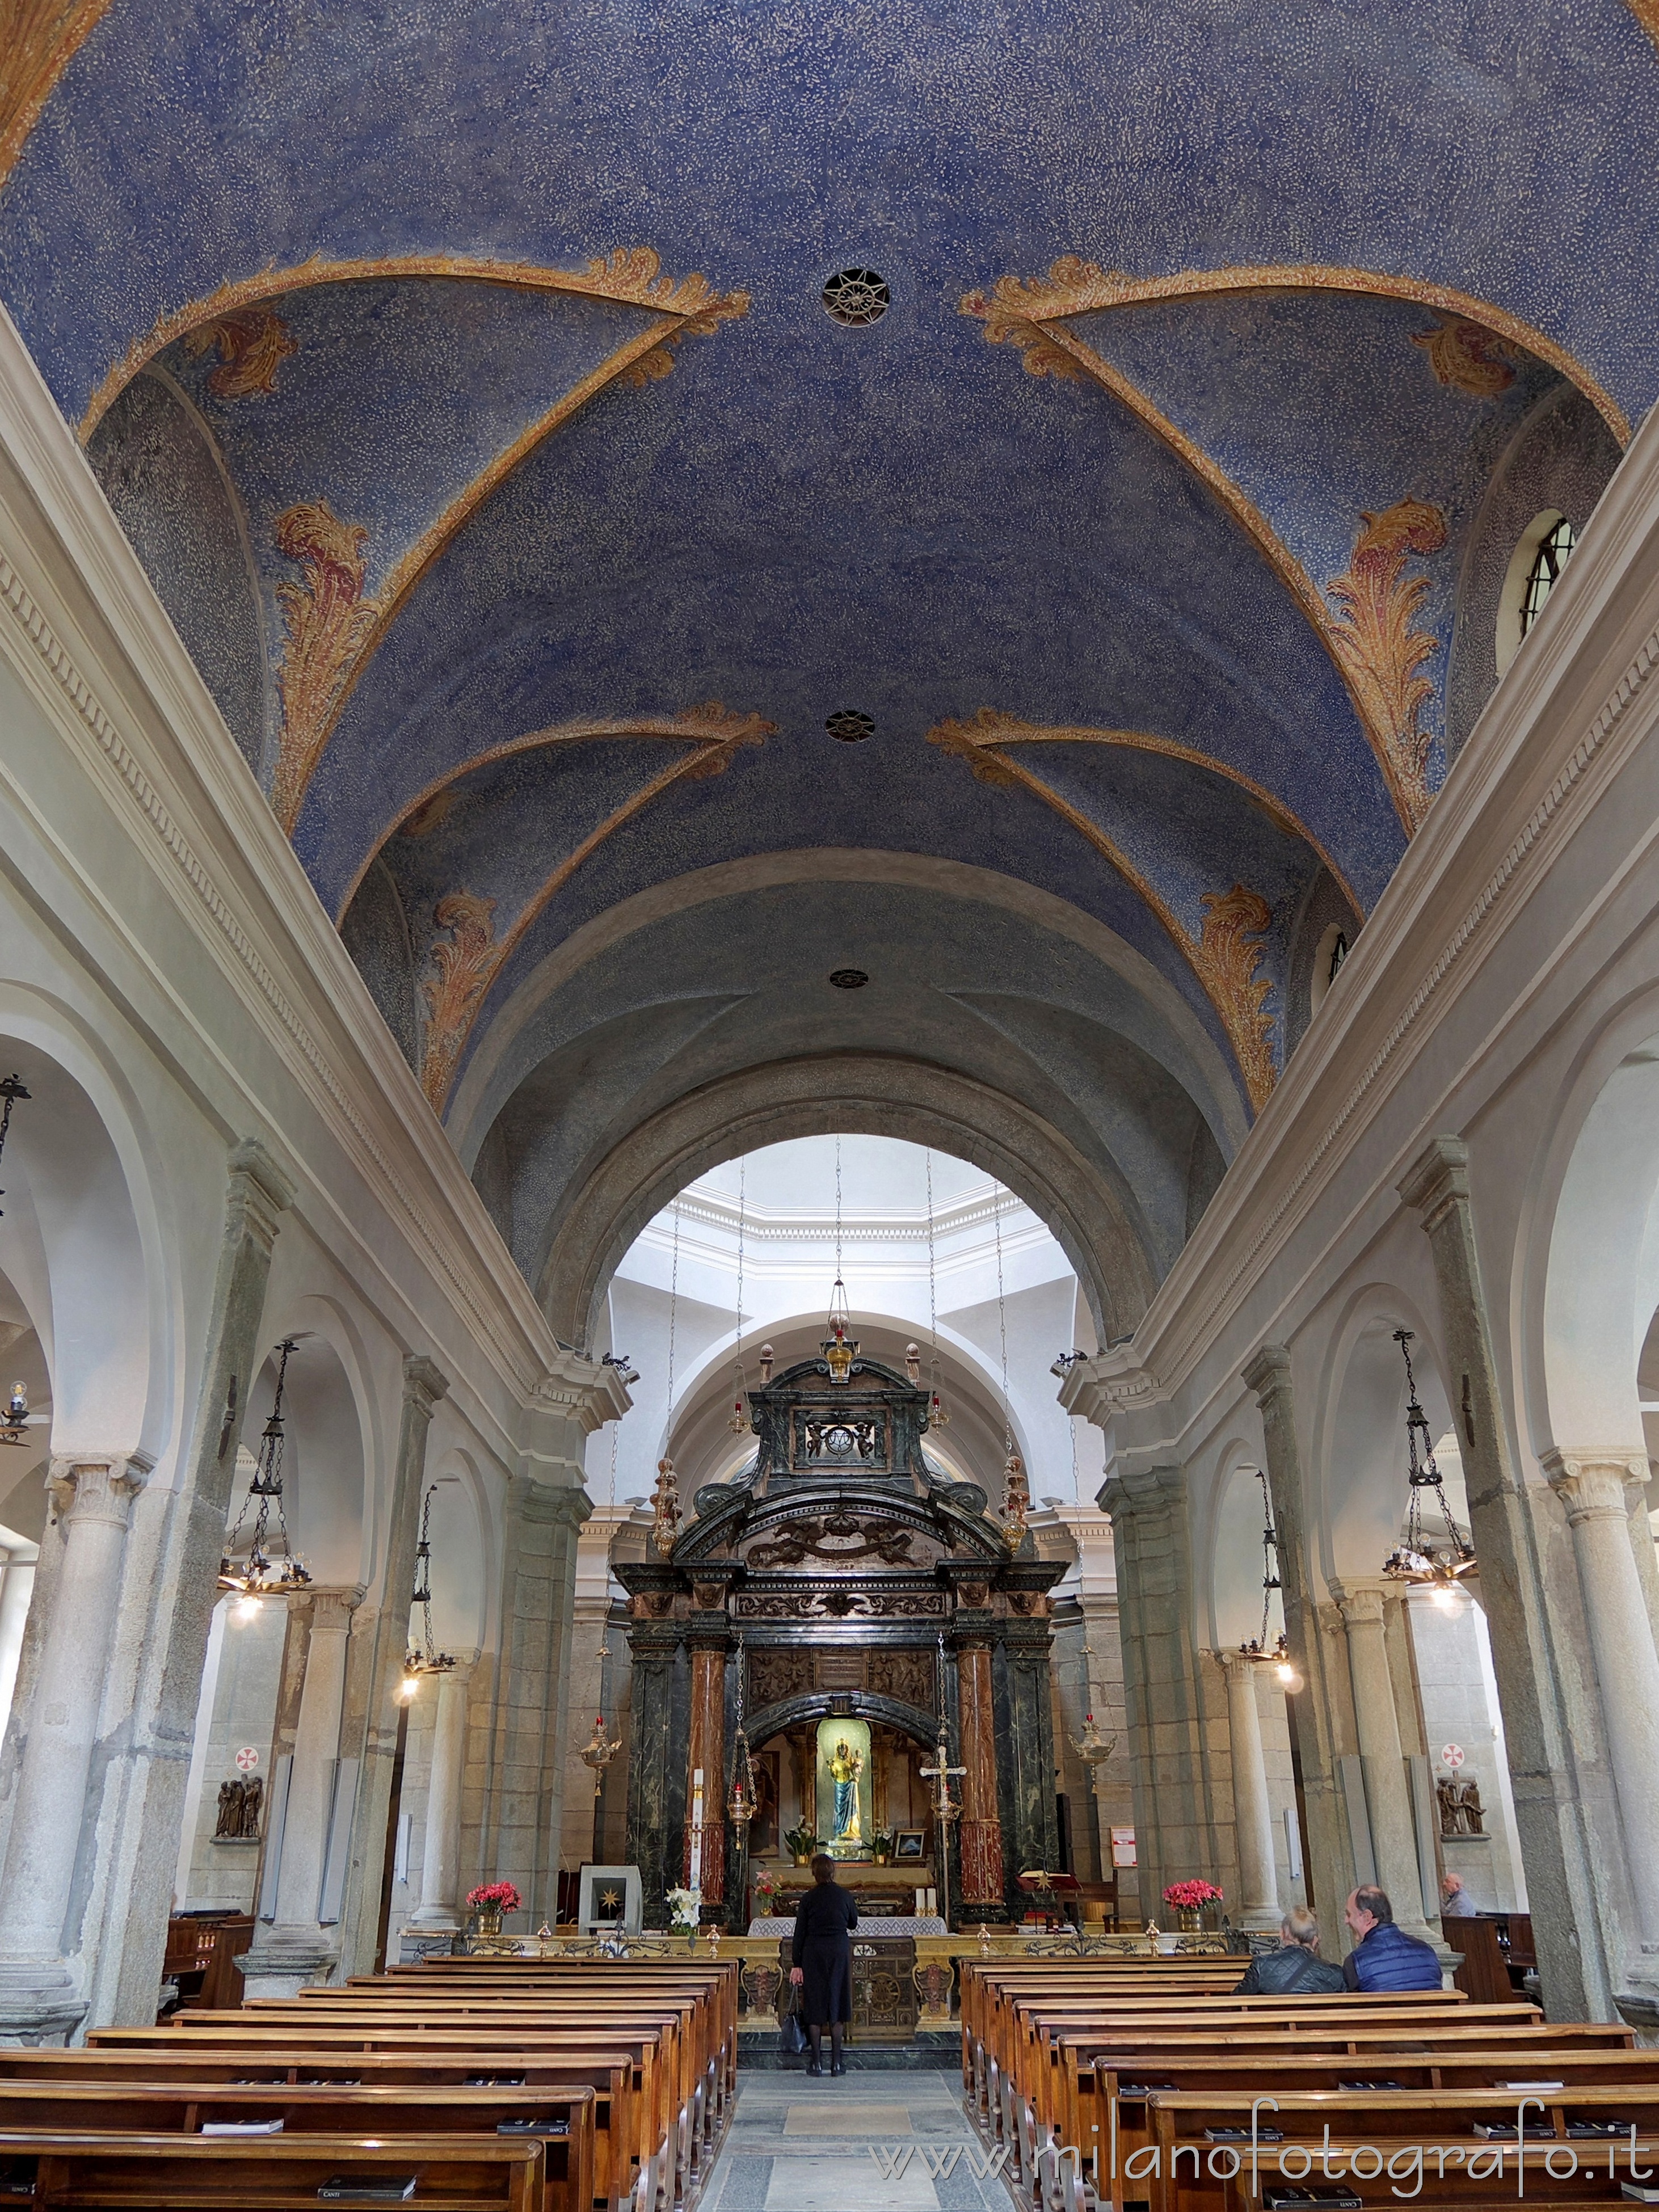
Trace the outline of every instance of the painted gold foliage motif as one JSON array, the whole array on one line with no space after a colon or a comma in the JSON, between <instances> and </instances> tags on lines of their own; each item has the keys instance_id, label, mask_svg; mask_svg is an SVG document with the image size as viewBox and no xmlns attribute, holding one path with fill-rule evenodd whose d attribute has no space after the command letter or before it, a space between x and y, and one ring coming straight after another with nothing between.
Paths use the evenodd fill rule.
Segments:
<instances>
[{"instance_id":1,"label":"painted gold foliage motif","mask_svg":"<svg viewBox=\"0 0 1659 2212\"><path fill-rule=\"evenodd\" d=\"M1046 277L1028 279L1006 275L988 292L976 289L962 298L960 313L984 320L988 343L1011 343L1021 348L1027 374L1084 380L1088 372L1042 328L1042 324L1115 303L1132 281L1123 272L1105 270L1075 256L1064 256L1052 264Z\"/></svg>"},{"instance_id":2,"label":"painted gold foliage motif","mask_svg":"<svg viewBox=\"0 0 1659 2212\"><path fill-rule=\"evenodd\" d=\"M1259 1112L1273 1088L1275 1075L1272 1041L1275 1018L1263 1009L1272 983L1256 973L1262 952L1261 936L1271 925L1272 908L1260 894L1237 883L1229 892L1204 894L1201 902L1206 912L1194 961L1232 1037L1253 1108Z\"/></svg>"},{"instance_id":3,"label":"painted gold foliage motif","mask_svg":"<svg viewBox=\"0 0 1659 2212\"><path fill-rule=\"evenodd\" d=\"M0 0L0 179L9 172L52 89L70 58L106 11L111 0Z\"/></svg>"},{"instance_id":4,"label":"painted gold foliage motif","mask_svg":"<svg viewBox=\"0 0 1659 2212\"><path fill-rule=\"evenodd\" d=\"M1513 384L1515 374L1506 341L1489 329L1461 315L1440 313L1434 331L1412 334L1411 343L1425 351L1435 378L1441 385L1478 398L1493 398Z\"/></svg>"},{"instance_id":5,"label":"painted gold foliage motif","mask_svg":"<svg viewBox=\"0 0 1659 2212\"><path fill-rule=\"evenodd\" d=\"M328 732L333 708L361 647L371 634L379 612L377 602L363 597L365 528L337 519L325 499L291 507L276 519L274 533L278 550L302 569L303 580L276 586L287 635L278 679L283 719L271 802L285 831L292 835L307 781Z\"/></svg>"},{"instance_id":6,"label":"painted gold foliage motif","mask_svg":"<svg viewBox=\"0 0 1659 2212\"><path fill-rule=\"evenodd\" d=\"M745 714L728 708L717 698L685 708L676 719L676 734L682 729L696 738L699 749L681 772L682 780L702 780L726 772L738 748L763 744L767 737L776 733L777 726L752 711Z\"/></svg>"},{"instance_id":7,"label":"painted gold foliage motif","mask_svg":"<svg viewBox=\"0 0 1659 2212\"><path fill-rule=\"evenodd\" d=\"M429 951L433 972L422 985L429 1012L422 1070L422 1086L434 1110L440 1112L471 1022L501 956L494 938L493 918L496 902L462 890L446 895L434 908L435 934Z\"/></svg>"},{"instance_id":8,"label":"painted gold foliage motif","mask_svg":"<svg viewBox=\"0 0 1659 2212\"><path fill-rule=\"evenodd\" d=\"M279 362L299 349L285 321L267 310L216 319L186 333L183 342L185 354L196 360L216 347L220 363L208 376L209 391L220 398L233 399L273 393Z\"/></svg>"},{"instance_id":9,"label":"painted gold foliage motif","mask_svg":"<svg viewBox=\"0 0 1659 2212\"><path fill-rule=\"evenodd\" d=\"M722 322L741 319L748 311L749 295L743 292L718 295L699 272L677 281L660 276L660 258L651 247L618 249L587 263L588 276L605 295L681 318L678 327L665 333L659 343L629 366L616 380L621 386L636 389L666 377L674 367L671 349L687 336L712 336Z\"/></svg>"},{"instance_id":10,"label":"painted gold foliage motif","mask_svg":"<svg viewBox=\"0 0 1659 2212\"><path fill-rule=\"evenodd\" d=\"M978 780L998 787L1025 789L1054 810L1094 847L1145 902L1188 959L1227 1029L1253 1109L1259 1112L1277 1080L1272 1046L1276 1018L1263 1010L1271 981L1255 973L1263 952L1259 935L1271 925L1273 909L1261 895L1242 885L1203 896L1206 917L1195 938L1158 889L1098 823L1000 748L1031 743L1121 743L1161 753L1224 773L1219 765L1173 743L1136 732L1036 726L994 707L983 707L965 720L945 720L927 731L927 741L966 763ZM1285 832L1311 842L1299 823L1285 817L1269 793L1245 783Z\"/></svg>"},{"instance_id":11,"label":"painted gold foliage motif","mask_svg":"<svg viewBox=\"0 0 1659 2212\"><path fill-rule=\"evenodd\" d=\"M1430 802L1426 769L1431 733L1421 727L1422 711L1434 696L1434 682L1419 672L1438 647L1432 633L1413 627L1416 614L1430 587L1425 576L1407 577L1407 560L1437 553L1447 542L1447 523L1439 507L1409 496L1376 515L1363 513L1348 570L1326 586L1334 610L1326 621L1329 642L1384 745L1397 787L1404 795L1412 831L1420 826Z\"/></svg>"}]
</instances>

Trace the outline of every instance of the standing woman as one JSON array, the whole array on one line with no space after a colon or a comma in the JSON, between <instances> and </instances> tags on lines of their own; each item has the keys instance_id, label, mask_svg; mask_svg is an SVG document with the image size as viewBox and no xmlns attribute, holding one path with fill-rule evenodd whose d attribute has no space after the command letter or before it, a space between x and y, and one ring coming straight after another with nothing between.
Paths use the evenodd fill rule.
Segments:
<instances>
[{"instance_id":1,"label":"standing woman","mask_svg":"<svg viewBox=\"0 0 1659 2212\"><path fill-rule=\"evenodd\" d=\"M815 1886L800 1899L793 1942L791 1981L803 1991L803 2008L811 2049L806 2073L821 2075L821 2034L825 2023L831 2030L831 2075L843 2075L842 2030L851 2018L851 1931L857 1926L857 1911L853 1895L836 1884L834 1862L822 1853L811 1862Z\"/></svg>"}]
</instances>

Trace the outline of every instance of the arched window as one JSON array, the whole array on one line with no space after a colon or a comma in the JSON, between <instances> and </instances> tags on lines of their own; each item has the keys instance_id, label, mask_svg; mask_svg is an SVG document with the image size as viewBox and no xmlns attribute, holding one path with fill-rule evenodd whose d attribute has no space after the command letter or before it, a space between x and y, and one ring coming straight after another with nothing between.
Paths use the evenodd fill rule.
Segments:
<instances>
[{"instance_id":1,"label":"arched window","mask_svg":"<svg viewBox=\"0 0 1659 2212\"><path fill-rule=\"evenodd\" d=\"M1524 636L1537 617L1577 541L1571 524L1565 517L1559 519L1538 544L1528 572L1520 615L1521 634Z\"/></svg>"},{"instance_id":2,"label":"arched window","mask_svg":"<svg viewBox=\"0 0 1659 2212\"><path fill-rule=\"evenodd\" d=\"M1310 981L1310 1012L1317 1012L1349 952L1350 942L1346 927L1341 922L1333 922L1322 933L1315 951L1313 971Z\"/></svg>"},{"instance_id":3,"label":"arched window","mask_svg":"<svg viewBox=\"0 0 1659 2212\"><path fill-rule=\"evenodd\" d=\"M1497 673L1504 674L1542 607L1577 542L1573 526L1559 509L1546 509L1535 516L1516 545L1509 566L1498 607L1495 638Z\"/></svg>"}]
</instances>

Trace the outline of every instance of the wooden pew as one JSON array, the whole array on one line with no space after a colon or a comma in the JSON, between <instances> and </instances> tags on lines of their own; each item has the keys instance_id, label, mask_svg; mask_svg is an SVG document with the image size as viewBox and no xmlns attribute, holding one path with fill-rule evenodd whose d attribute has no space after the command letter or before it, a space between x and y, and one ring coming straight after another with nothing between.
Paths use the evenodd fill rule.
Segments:
<instances>
[{"instance_id":1,"label":"wooden pew","mask_svg":"<svg viewBox=\"0 0 1659 2212\"><path fill-rule=\"evenodd\" d=\"M1302 2053L1299 2037L1286 2047L1261 2046L1245 2055L1176 2055L1162 2051L1130 2060L1107 2060L1096 2067L1097 2132L1078 2144L1098 2194L1121 2204L1123 2165L1152 2136L1150 2093L1209 2093L1284 2097L1297 2092L1339 2092L1359 2080L1394 2082L1401 2091L1492 2089L1516 2080L1559 2079L1566 2088L1609 2089L1626 2083L1659 2090L1659 2052L1613 2043L1619 2028L1595 2028L1576 2037L1569 2027L1546 2028L1536 2042L1493 2042L1491 2046L1370 2051L1362 2057Z\"/></svg>"},{"instance_id":2,"label":"wooden pew","mask_svg":"<svg viewBox=\"0 0 1659 2212\"><path fill-rule=\"evenodd\" d=\"M605 2082L616 2100L611 2133L615 2146L599 2184L611 2201L651 2212L665 2192L665 2105L655 2083L655 2046L648 2038L546 2033L525 2029L495 2034L477 2027L412 2033L388 2021L380 2029L253 2024L245 2011L193 2027L102 2027L88 2032L86 2048L96 2056L131 2057L164 2065L194 2054L230 2065L239 2081L276 2068L294 2072L299 2080L321 2079L325 2069L343 2063L357 2076L370 2058L464 2069L463 2075L509 2076L542 2071L560 2081ZM7 2050L0 2059L9 2072L14 2061L36 2055Z\"/></svg>"},{"instance_id":3,"label":"wooden pew","mask_svg":"<svg viewBox=\"0 0 1659 2212\"><path fill-rule=\"evenodd\" d=\"M12 2186L0 2193L31 2197L37 2212L50 2207L119 2207L122 2212L179 2212L184 2206L214 2207L216 2212L319 2212L321 2189L336 2179L364 2185L413 2173L416 2212L537 2212L545 2156L542 2142L500 2138L405 2136L392 2145L350 2136L243 2139L29 2132L8 2135L0 2145Z\"/></svg>"},{"instance_id":4,"label":"wooden pew","mask_svg":"<svg viewBox=\"0 0 1659 2212\"><path fill-rule=\"evenodd\" d=\"M1511 2207L1520 2196L1561 2212L1565 2209L1623 2203L1621 2184L1632 2161L1659 2186L1659 2084L1540 2091L1525 2116L1529 2135L1522 2144L1514 2136L1521 2092L1457 2089L1383 2093L1286 2094L1271 2112L1249 2094L1158 2093L1152 2097L1153 2135L1134 2173L1121 2176L1125 2193L1144 2185L1150 2212L1244 2212L1247 2206L1271 2207L1273 2194L1281 2188L1354 2191L1366 2207L1451 2207L1461 2212ZM1230 2178L1218 2129L1242 2136L1238 2173ZM1255 2154L1260 2196L1250 2197L1253 2113L1258 2140ZM1483 2138L1478 2125L1510 2130L1509 2141ZM1570 2135L1569 2129L1617 2128L1616 2136ZM1356 2148L1366 2159L1357 2178L1347 2170ZM1277 2130L1283 2141L1261 2144L1262 2129ZM1287 2178L1279 2169L1287 2150L1293 2162ZM1525 2176L1517 2174L1517 2153L1525 2151ZM1546 2154L1553 2154L1559 2175L1547 2169Z\"/></svg>"},{"instance_id":5,"label":"wooden pew","mask_svg":"<svg viewBox=\"0 0 1659 2212\"><path fill-rule=\"evenodd\" d=\"M304 2033L335 2027L422 2044L436 2034L502 2036L556 2032L630 2050L645 2075L641 2094L653 2118L642 2157L653 2161L665 2208L680 2203L706 2161L706 2148L693 2124L698 2107L698 2072L684 2007L653 2001L578 2000L536 1996L425 1997L405 1989L396 2001L361 1992L319 1991L313 2002L301 1999L262 2001L242 2008L241 2018L254 2026L279 2026ZM214 2016L185 2011L177 2016L180 2030L218 2033Z\"/></svg>"},{"instance_id":6,"label":"wooden pew","mask_svg":"<svg viewBox=\"0 0 1659 2212\"><path fill-rule=\"evenodd\" d=\"M9 2087L106 2086L118 2094L159 2087L203 2099L291 2088L307 2096L319 2090L446 2089L512 2096L537 2091L560 2100L583 2091L591 2096L592 2166L589 2192L593 2212L617 2212L629 2192L629 2142L626 2132L631 2065L619 2054L608 2063L586 2062L586 2081L574 2084L545 2053L532 2051L483 2083L477 2059L457 2053L447 2059L428 2053L353 2053L331 2055L275 2049L262 2056L216 2049L191 2040L159 2037L154 2050L120 2051L94 2046L74 2050L0 2047L0 2093Z\"/></svg>"},{"instance_id":7,"label":"wooden pew","mask_svg":"<svg viewBox=\"0 0 1659 2212\"><path fill-rule=\"evenodd\" d=\"M410 2085L368 2089L340 2086L134 2085L86 2079L72 2081L48 2077L34 2081L0 2080L0 2156L17 2135L201 2135L225 2123L280 2122L283 2141L298 2135L378 2139L392 2136L471 2138L520 2133L544 2143L541 2189L532 2198L531 2212L588 2212L593 2200L593 2092L590 2087L556 2087L534 2091Z\"/></svg>"}]
</instances>

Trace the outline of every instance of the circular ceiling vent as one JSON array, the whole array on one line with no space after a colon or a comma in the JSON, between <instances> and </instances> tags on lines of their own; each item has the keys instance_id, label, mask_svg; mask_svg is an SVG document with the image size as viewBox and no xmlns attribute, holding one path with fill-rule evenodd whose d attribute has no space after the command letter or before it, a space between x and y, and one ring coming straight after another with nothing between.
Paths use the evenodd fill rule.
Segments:
<instances>
[{"instance_id":1,"label":"circular ceiling vent","mask_svg":"<svg viewBox=\"0 0 1659 2212\"><path fill-rule=\"evenodd\" d=\"M845 326L858 327L872 325L884 316L891 302L888 282L876 271L866 269L847 269L831 276L823 288L822 299L826 310L832 319Z\"/></svg>"},{"instance_id":2,"label":"circular ceiling vent","mask_svg":"<svg viewBox=\"0 0 1659 2212\"><path fill-rule=\"evenodd\" d=\"M851 990L864 987L870 981L866 971L854 968L843 968L831 972L828 980L832 986L840 989Z\"/></svg>"},{"instance_id":3,"label":"circular ceiling vent","mask_svg":"<svg viewBox=\"0 0 1659 2212\"><path fill-rule=\"evenodd\" d=\"M875 729L874 719L864 712L849 708L835 711L826 720L824 726L829 733L841 742L850 744L864 741L873 736Z\"/></svg>"}]
</instances>

